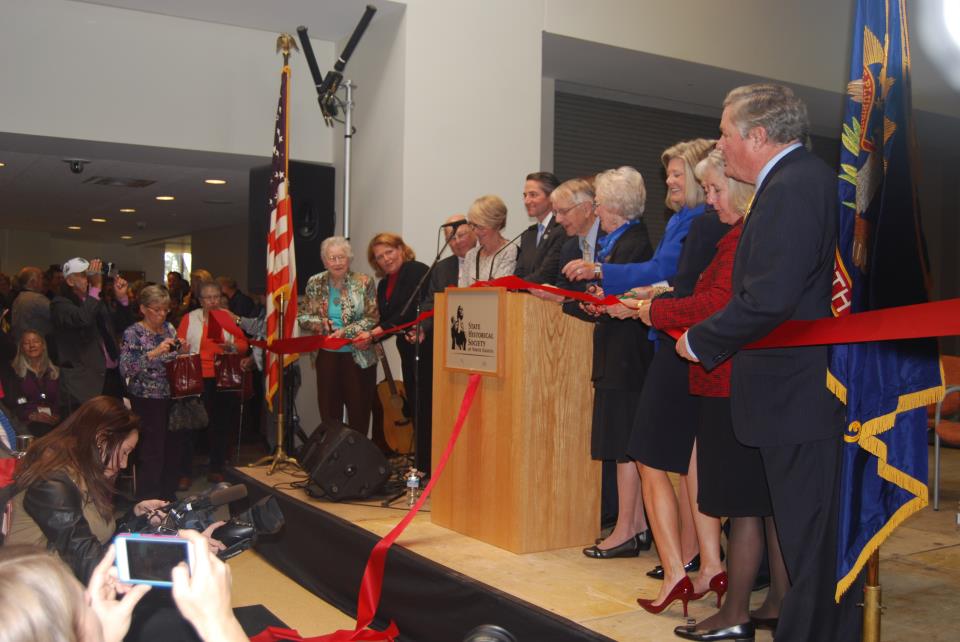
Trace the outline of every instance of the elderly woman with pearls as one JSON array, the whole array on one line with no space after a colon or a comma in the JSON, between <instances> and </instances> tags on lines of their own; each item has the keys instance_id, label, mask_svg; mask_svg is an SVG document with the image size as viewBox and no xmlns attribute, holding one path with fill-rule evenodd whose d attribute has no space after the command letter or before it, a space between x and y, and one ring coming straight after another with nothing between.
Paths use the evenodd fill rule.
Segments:
<instances>
[{"instance_id":1,"label":"elderly woman with pearls","mask_svg":"<svg viewBox=\"0 0 960 642\"><path fill-rule=\"evenodd\" d=\"M298 325L305 331L334 338L352 339L376 326L379 320L374 280L368 275L351 271L353 253L350 243L343 236L334 236L323 240L320 250L325 270L309 278L298 314ZM376 355L370 347L362 348L354 343L337 349L319 349L315 355L318 406L323 421L341 421L345 406L349 425L365 434L369 424L376 388Z\"/></svg>"},{"instance_id":2,"label":"elderly woman with pearls","mask_svg":"<svg viewBox=\"0 0 960 642\"><path fill-rule=\"evenodd\" d=\"M507 207L499 197L492 195L486 195L475 200L469 210L467 216L468 224L474 229L479 243L477 247L469 251L464 258L464 269L459 281L459 286L466 287L478 281L489 280L513 274L517 263L518 248L514 243L507 247L509 242L501 233L506 224Z\"/></svg>"}]
</instances>

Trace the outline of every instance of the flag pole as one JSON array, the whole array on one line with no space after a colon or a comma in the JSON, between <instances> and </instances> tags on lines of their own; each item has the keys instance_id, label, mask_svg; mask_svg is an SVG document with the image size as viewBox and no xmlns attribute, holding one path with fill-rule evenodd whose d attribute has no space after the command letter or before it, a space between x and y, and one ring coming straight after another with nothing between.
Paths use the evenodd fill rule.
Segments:
<instances>
[{"instance_id":1,"label":"flag pole","mask_svg":"<svg viewBox=\"0 0 960 642\"><path fill-rule=\"evenodd\" d=\"M248 465L252 467L259 467L269 465L268 475L272 475L281 464L288 464L299 467L298 460L286 453L284 444L285 436L285 411L284 376L285 365L283 355L278 355L279 364L278 371L277 406L276 433L276 447L274 452ZM285 300L284 292L280 291L277 295L279 303L278 311L279 319L279 339L283 340L283 321Z\"/></svg>"},{"instance_id":2,"label":"flag pole","mask_svg":"<svg viewBox=\"0 0 960 642\"><path fill-rule=\"evenodd\" d=\"M274 358L277 363L277 388L276 447L274 453L251 463L251 467L269 466L268 475L272 475L278 466L287 464L299 467L297 460L285 452L285 378L286 354L277 354ZM288 302L285 295L289 289L290 298L295 300L296 292L296 279L275 291L270 284L272 267L268 267L267 277L270 302L275 298L279 304L276 308L277 320L277 340L284 340L285 308ZM286 79L281 88L281 97L275 141L275 163L280 144L284 147L280 168L275 164L275 170L282 181L286 181L288 155L287 151L288 141L286 125L281 128L280 118L287 119L287 111L284 101L286 95L285 88ZM291 51L297 49L296 42L290 34L282 33L277 40L277 51L283 53L284 79L289 75L288 65ZM266 363L270 364L271 356L266 353ZM289 249L292 258L293 247L291 238ZM282 210L282 205L279 198L276 207ZM273 219L271 219L271 238L273 234ZM271 370L268 364L266 371ZM290 196L284 192L285 198ZM268 336L270 331L268 322ZM288 228L285 233L290 233Z\"/></svg>"},{"instance_id":3,"label":"flag pole","mask_svg":"<svg viewBox=\"0 0 960 642\"><path fill-rule=\"evenodd\" d=\"M866 570L866 580L864 588L863 619L862 642L881 642L881 617L883 608L881 601L881 588L879 580L879 550L875 550L870 556Z\"/></svg>"}]
</instances>

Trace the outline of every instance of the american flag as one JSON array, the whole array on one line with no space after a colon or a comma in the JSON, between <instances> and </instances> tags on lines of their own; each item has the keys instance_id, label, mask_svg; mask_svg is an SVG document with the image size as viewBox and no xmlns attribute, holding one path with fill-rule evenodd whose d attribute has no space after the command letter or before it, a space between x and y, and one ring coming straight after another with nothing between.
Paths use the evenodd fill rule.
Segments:
<instances>
[{"instance_id":1,"label":"american flag","mask_svg":"<svg viewBox=\"0 0 960 642\"><path fill-rule=\"evenodd\" d=\"M281 338L291 338L294 334L297 311L297 284L291 201L288 178L289 133L288 92L290 69L286 64L282 70L280 94L276 117L270 186L270 226L267 241L267 288L266 341L268 345ZM266 383L265 390L267 403L272 408L272 401L278 389L280 371L279 356L267 350L265 363ZM279 326L278 297L282 292L284 302L282 335ZM284 355L284 366L294 362L299 355Z\"/></svg>"}]
</instances>

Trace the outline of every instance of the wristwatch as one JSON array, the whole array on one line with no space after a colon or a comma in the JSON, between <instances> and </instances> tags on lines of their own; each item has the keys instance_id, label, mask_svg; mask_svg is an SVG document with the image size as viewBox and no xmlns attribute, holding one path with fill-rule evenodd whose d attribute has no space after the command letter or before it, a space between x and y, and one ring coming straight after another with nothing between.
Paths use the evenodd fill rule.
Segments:
<instances>
[{"instance_id":1,"label":"wristwatch","mask_svg":"<svg viewBox=\"0 0 960 642\"><path fill-rule=\"evenodd\" d=\"M598 280L602 280L602 263L595 263L593 268L594 278Z\"/></svg>"}]
</instances>

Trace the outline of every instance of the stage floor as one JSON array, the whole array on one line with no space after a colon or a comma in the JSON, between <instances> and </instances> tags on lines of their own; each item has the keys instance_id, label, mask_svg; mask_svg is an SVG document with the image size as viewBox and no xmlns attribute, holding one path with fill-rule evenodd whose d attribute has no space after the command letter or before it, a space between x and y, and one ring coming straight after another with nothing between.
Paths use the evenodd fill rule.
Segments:
<instances>
[{"instance_id":1,"label":"stage floor","mask_svg":"<svg viewBox=\"0 0 960 642\"><path fill-rule=\"evenodd\" d=\"M421 511L395 545L402 547L433 562L570 621L572 629L582 627L610 639L642 642L674 639L673 627L686 623L678 603L657 617L642 611L635 603L637 597L655 596L660 582L646 577L645 572L658 563L655 550L643 553L638 558L595 560L582 555L579 547L546 552L518 555L432 524L428 512ZM303 490L290 488L290 483L300 480L281 471L269 477L264 469L242 468L239 472L292 498L378 536L387 534L406 513L405 502L400 500L391 508L381 507L378 502L337 503L309 498ZM703 618L714 612L713 602L705 599L690 603L690 617ZM771 640L770 632L759 632L757 642ZM759 592L752 596L757 606L761 603L765 593ZM318 544L322 544L323 533L317 533ZM496 613L491 613L489 621L496 622ZM388 561L386 572L390 576L392 566Z\"/></svg>"}]
</instances>

